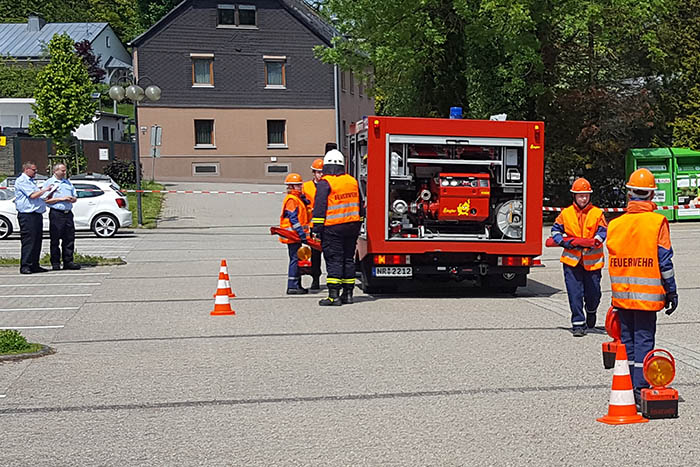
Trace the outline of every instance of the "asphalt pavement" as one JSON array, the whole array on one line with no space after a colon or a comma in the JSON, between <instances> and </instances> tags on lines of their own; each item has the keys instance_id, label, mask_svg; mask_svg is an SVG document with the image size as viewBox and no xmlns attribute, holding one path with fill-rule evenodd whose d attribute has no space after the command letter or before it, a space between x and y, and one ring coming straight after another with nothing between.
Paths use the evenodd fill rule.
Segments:
<instances>
[{"instance_id":1,"label":"asphalt pavement","mask_svg":"<svg viewBox=\"0 0 700 467\"><path fill-rule=\"evenodd\" d=\"M124 257L127 265L19 276L17 268L0 268L0 327L18 327L31 340L49 344L57 353L43 358L0 364L0 465L329 465L629 465L647 463L697 466L700 453L700 288L697 277L700 222L671 225L680 305L674 316L658 315L657 346L671 351L678 365L674 386L685 400L679 404L680 419L612 427L595 421L607 412L613 372L602 367L601 343L609 340L602 329L583 338L573 338L557 249L547 249L541 257L546 267L533 270L527 286L514 297L470 289L437 294L365 295L356 290L356 305L327 309L316 305L324 292L302 296L285 296L287 255L285 246L269 235L269 226L278 224L282 195L239 195L169 194L157 230L131 229L112 239L78 238L77 246ZM228 261L236 316L212 316L220 259ZM280 191L278 186L182 183L172 189ZM603 304L611 301L607 270L603 282ZM17 240L0 241L1 250L18 245ZM607 306L597 312L602 326Z\"/></svg>"}]
</instances>

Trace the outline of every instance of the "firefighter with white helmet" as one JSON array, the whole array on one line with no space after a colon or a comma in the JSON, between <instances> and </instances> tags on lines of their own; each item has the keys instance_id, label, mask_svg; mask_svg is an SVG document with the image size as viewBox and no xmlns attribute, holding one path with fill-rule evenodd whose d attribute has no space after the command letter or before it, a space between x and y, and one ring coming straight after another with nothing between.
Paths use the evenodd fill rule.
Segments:
<instances>
[{"instance_id":1,"label":"firefighter with white helmet","mask_svg":"<svg viewBox=\"0 0 700 467\"><path fill-rule=\"evenodd\" d=\"M571 311L572 332L575 337L583 337L586 333L586 328L593 329L596 323L597 311L601 297L600 279L605 260L603 246L607 233L607 224L602 210L591 204L592 187L586 178L578 178L573 183L570 191L574 197L572 205L564 209L556 219L551 229L551 236L555 243L563 248L560 260L563 265L563 269L569 304ZM584 304L586 312L584 315Z\"/></svg>"},{"instance_id":2,"label":"firefighter with white helmet","mask_svg":"<svg viewBox=\"0 0 700 467\"><path fill-rule=\"evenodd\" d=\"M647 168L640 168L632 173L626 186L628 190L628 201L626 213L610 222L607 245L609 253L609 270L612 293L612 305L617 309L621 331L621 341L626 347L636 402L639 407L641 389L649 386L643 374L643 363L647 353L655 348L655 339L657 312L665 308L668 315L674 312L679 304L672 260L673 252L670 239L670 231L667 217L655 212L657 207L653 200L656 184L654 176Z\"/></svg>"},{"instance_id":3,"label":"firefighter with white helmet","mask_svg":"<svg viewBox=\"0 0 700 467\"><path fill-rule=\"evenodd\" d=\"M291 173L286 176L285 183L287 187L287 194L283 202L282 211L280 217L280 227L287 230L296 232L298 234L300 241L294 241L280 236L280 241L287 244L289 256L288 277L287 288L286 293L292 295L308 293L308 289L303 288L301 284L301 278L298 263L298 251L302 243L306 243L309 232L309 220L307 206L308 202L302 193L302 177L297 173Z\"/></svg>"},{"instance_id":4,"label":"firefighter with white helmet","mask_svg":"<svg viewBox=\"0 0 700 467\"><path fill-rule=\"evenodd\" d=\"M302 189L303 194L310 202L307 208L310 220L314 205L313 204L316 192L316 186L323 176L323 159L319 158L314 160L310 167L312 172L312 179L304 182ZM312 283L309 290L320 290L321 260L322 252L312 248L311 261L311 269Z\"/></svg>"},{"instance_id":5,"label":"firefighter with white helmet","mask_svg":"<svg viewBox=\"0 0 700 467\"><path fill-rule=\"evenodd\" d=\"M323 162L323 178L317 183L312 218L312 232L321 237L322 250L327 269L327 284L329 292L328 297L319 301L320 306L336 306L353 303L353 293L355 282L355 271L354 262L357 239L359 235L364 210L357 180L345 172L345 163L343 154L336 149L331 149L325 154Z\"/></svg>"}]
</instances>

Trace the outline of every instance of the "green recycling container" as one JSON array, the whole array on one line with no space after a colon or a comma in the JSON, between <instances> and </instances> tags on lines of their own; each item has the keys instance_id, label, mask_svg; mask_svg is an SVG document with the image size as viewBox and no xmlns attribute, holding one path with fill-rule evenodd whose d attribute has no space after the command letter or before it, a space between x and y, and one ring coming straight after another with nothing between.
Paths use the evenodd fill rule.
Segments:
<instances>
[{"instance_id":1,"label":"green recycling container","mask_svg":"<svg viewBox=\"0 0 700 467\"><path fill-rule=\"evenodd\" d=\"M700 186L700 152L685 148L671 148L674 164L674 192L675 204L682 205L689 204L689 202L698 198ZM676 220L695 220L700 219L700 206L699 208L679 209L676 213Z\"/></svg>"},{"instance_id":2,"label":"green recycling container","mask_svg":"<svg viewBox=\"0 0 700 467\"><path fill-rule=\"evenodd\" d=\"M654 174L657 186L653 200L659 207L664 206L673 206L676 202L674 186L673 169L673 154L669 148L637 148L628 150L626 157L626 181L631 173L640 168L647 168ZM672 209L667 210L656 210L670 220L676 220L676 211Z\"/></svg>"}]
</instances>

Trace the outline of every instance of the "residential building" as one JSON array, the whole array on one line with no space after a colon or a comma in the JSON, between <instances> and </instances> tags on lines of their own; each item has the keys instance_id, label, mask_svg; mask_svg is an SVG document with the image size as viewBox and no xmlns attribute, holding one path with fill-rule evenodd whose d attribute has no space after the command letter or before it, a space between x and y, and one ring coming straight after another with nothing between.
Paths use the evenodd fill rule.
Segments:
<instances>
[{"instance_id":1,"label":"residential building","mask_svg":"<svg viewBox=\"0 0 700 467\"><path fill-rule=\"evenodd\" d=\"M92 47L94 54L100 58L100 66L106 70L104 83L116 83L126 78L131 73L131 56L121 41L108 23L46 23L40 16L30 14L27 23L0 23L0 56L10 57L21 63L31 63L41 65L48 63L49 58L46 49L46 45L55 34L67 33L75 43L88 40Z\"/></svg>"},{"instance_id":2,"label":"residential building","mask_svg":"<svg viewBox=\"0 0 700 467\"><path fill-rule=\"evenodd\" d=\"M124 133L127 127L126 122L127 116L102 111L98 110L90 123L81 125L71 133L79 140L89 140L120 141L124 140ZM0 127L3 133L7 135L28 132L30 121L37 118L32 107L36 102L34 98L0 98Z\"/></svg>"},{"instance_id":3,"label":"residential building","mask_svg":"<svg viewBox=\"0 0 700 467\"><path fill-rule=\"evenodd\" d=\"M159 180L198 180L249 181L279 183L287 173L294 171L309 176L311 162L322 155L327 142L340 143L344 138L343 122L352 122L374 112L374 101L369 95L340 90L340 73L337 67L323 63L314 56L314 46L330 46L335 31L301 0L184 0L149 30L132 41L135 73L143 87L154 84L163 90L158 102L141 101L138 108L140 153L147 176L150 170L150 126L157 125L163 128L162 144L156 170Z\"/></svg>"}]
</instances>

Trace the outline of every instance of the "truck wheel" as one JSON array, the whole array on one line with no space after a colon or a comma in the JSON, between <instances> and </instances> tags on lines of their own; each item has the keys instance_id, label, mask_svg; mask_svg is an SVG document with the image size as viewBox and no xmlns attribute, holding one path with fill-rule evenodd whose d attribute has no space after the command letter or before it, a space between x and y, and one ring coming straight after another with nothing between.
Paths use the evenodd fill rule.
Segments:
<instances>
[{"instance_id":1,"label":"truck wheel","mask_svg":"<svg viewBox=\"0 0 700 467\"><path fill-rule=\"evenodd\" d=\"M486 276L483 280L483 284L488 290L499 293L502 293L515 296L519 285L523 279L524 274L506 273L504 274L495 274Z\"/></svg>"}]
</instances>

